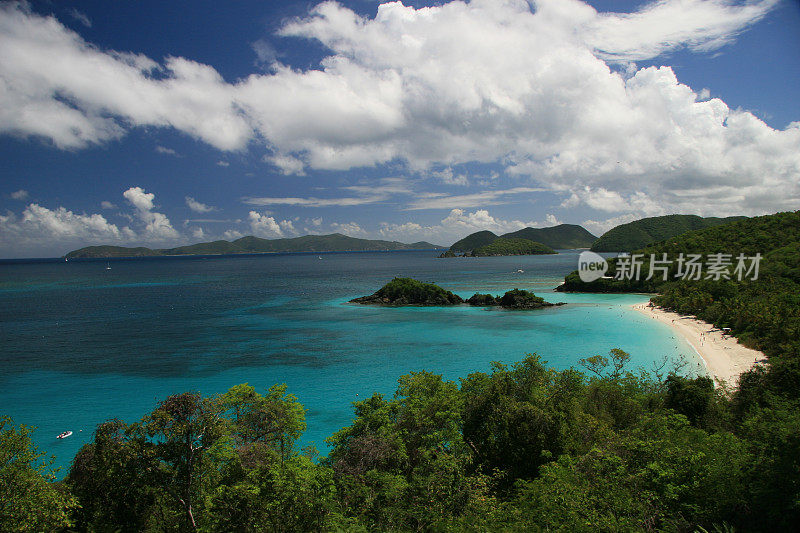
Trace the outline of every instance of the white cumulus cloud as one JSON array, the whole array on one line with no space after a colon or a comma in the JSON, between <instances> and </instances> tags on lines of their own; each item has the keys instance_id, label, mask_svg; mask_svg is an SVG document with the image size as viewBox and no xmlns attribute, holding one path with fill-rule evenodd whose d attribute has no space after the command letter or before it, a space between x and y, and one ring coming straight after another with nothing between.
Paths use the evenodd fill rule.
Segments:
<instances>
[{"instance_id":1,"label":"white cumulus cloud","mask_svg":"<svg viewBox=\"0 0 800 533\"><path fill-rule=\"evenodd\" d=\"M192 197L186 196L185 199L186 205L193 211L197 213L206 213L211 212L216 210L216 208L202 203L196 200Z\"/></svg>"},{"instance_id":2,"label":"white cumulus cloud","mask_svg":"<svg viewBox=\"0 0 800 533\"><path fill-rule=\"evenodd\" d=\"M155 207L153 203L155 196L153 193L147 193L140 187L131 187L122 194L136 209L136 215L144 225L142 237L150 241L166 241L178 239L180 235L172 226L168 218L165 214L153 211Z\"/></svg>"},{"instance_id":3,"label":"white cumulus cloud","mask_svg":"<svg viewBox=\"0 0 800 533\"><path fill-rule=\"evenodd\" d=\"M638 220L643 217L631 214L625 214L618 216L603 220L586 220L582 222L582 226L593 234L599 237L600 236L607 231L617 226Z\"/></svg>"},{"instance_id":4,"label":"white cumulus cloud","mask_svg":"<svg viewBox=\"0 0 800 533\"><path fill-rule=\"evenodd\" d=\"M277 221L274 217L267 214L262 214L255 211L250 211L248 215L248 222L253 235L263 238L278 238L296 235L296 231L291 220L285 220Z\"/></svg>"},{"instance_id":5,"label":"white cumulus cloud","mask_svg":"<svg viewBox=\"0 0 800 533\"><path fill-rule=\"evenodd\" d=\"M230 229L226 230L223 234L224 239L232 241L243 237L245 235L238 230Z\"/></svg>"},{"instance_id":6,"label":"white cumulus cloud","mask_svg":"<svg viewBox=\"0 0 800 533\"><path fill-rule=\"evenodd\" d=\"M9 212L0 216L0 253L5 257L18 257L52 255L56 253L65 253L71 249L88 245L104 243L119 244L125 242L134 233L127 227L121 229L99 214L79 214L62 207L51 209L31 202L20 215Z\"/></svg>"},{"instance_id":7,"label":"white cumulus cloud","mask_svg":"<svg viewBox=\"0 0 800 533\"><path fill-rule=\"evenodd\" d=\"M511 232L527 227L548 227L562 223L553 215L549 213L544 221L537 221L507 220L491 215L487 209L477 209L471 212L463 209L453 209L437 224L426 226L415 222L397 223L382 223L377 233L383 238L407 242L426 240L438 245L450 244L470 234L478 231L489 230L499 235Z\"/></svg>"},{"instance_id":8,"label":"white cumulus cloud","mask_svg":"<svg viewBox=\"0 0 800 533\"><path fill-rule=\"evenodd\" d=\"M367 237L367 233L357 222L349 222L341 223L335 222L330 225L334 232L343 234L348 236L361 238L362 237Z\"/></svg>"},{"instance_id":9,"label":"white cumulus cloud","mask_svg":"<svg viewBox=\"0 0 800 533\"><path fill-rule=\"evenodd\" d=\"M26 3L10 2L0 6L0 106L0 132L48 138L59 148L79 148L121 137L129 126L158 126L175 128L223 150L241 149L251 136L251 129L236 109L230 95L230 88L213 68L180 57L168 57L163 66L142 55L97 49L52 17L40 16L29 11Z\"/></svg>"},{"instance_id":10,"label":"white cumulus cloud","mask_svg":"<svg viewBox=\"0 0 800 533\"><path fill-rule=\"evenodd\" d=\"M317 41L329 50L317 69L294 69L270 57L270 67L229 84L214 68L182 57L168 57L161 63L139 54L99 49L53 18L32 13L24 2L0 5L0 133L44 138L59 148L76 149L118 138L136 126L173 128L222 150L245 150L250 143L261 143L271 155L266 160L284 174L302 175L307 168L340 170L400 161L414 171L471 162L504 163L510 173L589 205L602 189L616 207L650 202L672 211L699 212L712 206L715 213L755 213L800 207L800 126L797 122L779 131L745 110L732 109L709 91L681 84L670 67L636 69L634 62L684 48L701 54L724 46L771 11L778 1L662 0L645 4L633 14L600 13L579 0L476 0L450 2L418 9L396 1L379 4L375 17L365 17L331 0L315 6L307 16L285 23L278 35ZM417 205L441 209L479 207L481 199L460 198L460 204L427 198ZM459 174L441 179L463 184Z\"/></svg>"},{"instance_id":11,"label":"white cumulus cloud","mask_svg":"<svg viewBox=\"0 0 800 533\"><path fill-rule=\"evenodd\" d=\"M123 245L153 245L182 244L187 238L174 229L166 215L155 211L154 194L148 193L140 187L131 187L122 194L134 209L134 217L125 212L118 215L135 223L133 229L128 226L119 227L100 214L78 213L64 207L52 209L36 203L29 203L20 215L9 211L0 216L0 256L9 257L38 256L50 256L85 246L102 244ZM201 228L195 227L191 229L194 239L205 235ZM102 209L117 209L116 205L104 200L101 204Z\"/></svg>"}]
</instances>

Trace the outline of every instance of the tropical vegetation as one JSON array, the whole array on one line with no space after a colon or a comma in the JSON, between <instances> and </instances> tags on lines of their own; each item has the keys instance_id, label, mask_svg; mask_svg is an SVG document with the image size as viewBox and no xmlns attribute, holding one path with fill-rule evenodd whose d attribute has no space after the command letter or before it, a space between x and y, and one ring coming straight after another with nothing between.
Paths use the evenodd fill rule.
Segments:
<instances>
[{"instance_id":1,"label":"tropical vegetation","mask_svg":"<svg viewBox=\"0 0 800 533\"><path fill-rule=\"evenodd\" d=\"M558 305L563 305L563 303L554 304L546 301L532 292L526 290L514 289L501 296L493 296L489 294L484 294L476 293L465 301L470 305L475 306L488 307L497 306L508 309L515 309L519 310L530 309L536 309Z\"/></svg>"},{"instance_id":2,"label":"tropical vegetation","mask_svg":"<svg viewBox=\"0 0 800 533\"><path fill-rule=\"evenodd\" d=\"M477 248L472 251L471 255L476 257L489 256L531 255L554 254L558 252L543 244L526 239L516 238L498 238L491 243Z\"/></svg>"},{"instance_id":3,"label":"tropical vegetation","mask_svg":"<svg viewBox=\"0 0 800 533\"><path fill-rule=\"evenodd\" d=\"M591 247L592 252L623 252L636 250L687 232L715 226L738 220L742 220L747 217L732 217L722 218L675 214L663 216L645 218L617 226L603 234Z\"/></svg>"},{"instance_id":4,"label":"tropical vegetation","mask_svg":"<svg viewBox=\"0 0 800 533\"><path fill-rule=\"evenodd\" d=\"M392 398L378 394L354 403L354 422L328 438L331 453L320 459L314 449L298 449L297 442L305 427L305 410L283 385L260 392L246 383L214 397L190 392L168 397L138 422L111 420L97 427L92 441L80 450L63 482L51 483L29 476L0 486L0 499L22 509L36 509L41 515L9 523L18 530L125 531L488 531L615 531L790 530L800 517L797 505L799 411L760 403L779 401L752 397L752 391L715 388L708 378L681 377L675 370L657 364L649 372L628 368L630 355L618 349L581 360L581 369L555 370L533 354L510 366L494 363L490 372L475 372L457 383L425 371L402 376ZM24 470L33 462L24 447L15 467ZM18 490L21 484L39 488L40 492ZM3 453L10 445L2 440Z\"/></svg>"},{"instance_id":5,"label":"tropical vegetation","mask_svg":"<svg viewBox=\"0 0 800 533\"><path fill-rule=\"evenodd\" d=\"M553 249L564 249L589 248L597 238L579 225L565 224L560 224L556 226L545 228L525 228L499 236L490 231L481 231L471 234L455 243L450 247L450 251L455 252L469 253L475 250L488 245L499 239L523 239L539 243Z\"/></svg>"},{"instance_id":6,"label":"tropical vegetation","mask_svg":"<svg viewBox=\"0 0 800 533\"><path fill-rule=\"evenodd\" d=\"M352 299L351 303L375 305L404 306L412 305L427 306L449 306L463 303L463 299L451 292L431 283L420 282L411 278L395 278L371 295Z\"/></svg>"},{"instance_id":7,"label":"tropical vegetation","mask_svg":"<svg viewBox=\"0 0 800 533\"><path fill-rule=\"evenodd\" d=\"M452 306L466 303L473 306L497 306L509 309L537 309L561 304L552 304L537 296L532 292L526 290L514 289L501 296L494 296L487 294L475 294L466 301L459 296L434 284L421 282L410 278L395 278L373 294L353 299L349 302L367 305L394 306Z\"/></svg>"}]
</instances>

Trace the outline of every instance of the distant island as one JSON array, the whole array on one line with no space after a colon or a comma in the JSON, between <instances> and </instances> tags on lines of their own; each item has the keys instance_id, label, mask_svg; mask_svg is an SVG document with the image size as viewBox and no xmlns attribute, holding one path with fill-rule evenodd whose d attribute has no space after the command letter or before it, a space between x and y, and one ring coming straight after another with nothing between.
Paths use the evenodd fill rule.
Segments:
<instances>
[{"instance_id":1,"label":"distant island","mask_svg":"<svg viewBox=\"0 0 800 533\"><path fill-rule=\"evenodd\" d=\"M702 217L695 215L686 215L674 214L663 216L646 218L617 226L603 234L590 248L595 252L629 252L662 241L672 238L687 232L722 225L730 222L743 220L748 217L736 216L724 218L710 217Z\"/></svg>"},{"instance_id":2,"label":"distant island","mask_svg":"<svg viewBox=\"0 0 800 533\"><path fill-rule=\"evenodd\" d=\"M68 252L64 257L70 259L239 254L270 253L421 250L445 250L439 257L473 257L541 254L554 254L559 249L572 249L589 248L597 252L616 252L636 250L692 231L722 225L730 222L744 220L748 217L702 217L694 215L668 215L647 218L620 225L604 233L599 239L579 225L563 224L547 228L526 228L499 236L488 230L473 233L461 239L448 248L423 241L408 244L395 241L360 239L337 233L326 235L309 235L293 238L267 239L248 236L231 241L219 240L171 248L157 249L108 245L90 246Z\"/></svg>"},{"instance_id":3,"label":"distant island","mask_svg":"<svg viewBox=\"0 0 800 533\"><path fill-rule=\"evenodd\" d=\"M365 305L394 306L451 306L460 305L465 303L474 306L486 307L495 306L507 309L517 309L524 310L544 308L564 304L560 303L555 304L547 302L542 298L529 291L516 289L506 292L503 296L494 296L487 294L475 294L466 301L459 296L434 284L422 282L411 278L395 278L371 295L357 298L349 302Z\"/></svg>"},{"instance_id":4,"label":"distant island","mask_svg":"<svg viewBox=\"0 0 800 533\"><path fill-rule=\"evenodd\" d=\"M555 250L541 243L532 241L527 239L513 238L497 238L489 244L484 245L474 249L470 252L466 252L460 257L479 257L496 256L529 255L558 254ZM457 257L458 255L450 249L439 256L441 258Z\"/></svg>"},{"instance_id":5,"label":"distant island","mask_svg":"<svg viewBox=\"0 0 800 533\"><path fill-rule=\"evenodd\" d=\"M453 244L448 250L454 254L446 257L455 257L457 253L474 255L476 251L491 245L499 239L512 240L525 240L540 244L549 249L565 249L588 248L598 239L581 226L570 224L561 224L547 228L526 228L499 236L490 231L480 231L469 235ZM515 255L513 254L500 254L490 253L484 255ZM537 252L541 253L555 253L553 252Z\"/></svg>"},{"instance_id":6,"label":"distant island","mask_svg":"<svg viewBox=\"0 0 800 533\"><path fill-rule=\"evenodd\" d=\"M424 241L407 244L394 241L373 240L361 239L336 233L328 235L309 235L295 238L265 239L252 236L248 236L232 241L220 240L167 249L152 249L144 247L98 246L91 246L72 251L65 255L65 259L92 258L140 257L159 256L239 254L258 253L325 252L358 251L434 250L446 249L444 246L438 246Z\"/></svg>"}]
</instances>

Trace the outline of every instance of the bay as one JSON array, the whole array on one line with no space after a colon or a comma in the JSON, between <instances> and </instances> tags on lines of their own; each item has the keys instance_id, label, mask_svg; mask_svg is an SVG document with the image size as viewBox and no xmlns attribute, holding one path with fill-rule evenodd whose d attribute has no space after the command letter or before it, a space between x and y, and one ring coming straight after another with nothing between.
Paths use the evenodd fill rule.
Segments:
<instances>
[{"instance_id":1,"label":"bay","mask_svg":"<svg viewBox=\"0 0 800 533\"><path fill-rule=\"evenodd\" d=\"M391 395L401 374L425 369L455 380L476 371L489 371L491 361L512 363L534 352L558 369L576 366L579 359L621 347L632 355L631 367L648 367L664 358L685 357L692 369L703 370L699 359L690 346L665 326L629 309L632 304L647 302L646 295L559 294L552 290L577 265L578 251L561 251L559 255L440 259L431 251L200 257L172 257L101 261L0 261L0 414L11 416L17 424L35 426L34 440L41 449L54 455L63 473L80 446L89 441L96 424L115 416L131 423L150 411L168 395L191 390L214 395L244 381L261 390L283 382L307 409L308 428L300 444L314 444L325 454L325 438L352 420L352 402L377 392ZM466 298L476 292L499 294L514 288L532 290L549 301L568 302L565 306L531 312L465 307L443 308L380 308L348 304L349 299L371 293L397 275L436 283ZM74 436L57 441L56 434L71 429Z\"/></svg>"}]
</instances>

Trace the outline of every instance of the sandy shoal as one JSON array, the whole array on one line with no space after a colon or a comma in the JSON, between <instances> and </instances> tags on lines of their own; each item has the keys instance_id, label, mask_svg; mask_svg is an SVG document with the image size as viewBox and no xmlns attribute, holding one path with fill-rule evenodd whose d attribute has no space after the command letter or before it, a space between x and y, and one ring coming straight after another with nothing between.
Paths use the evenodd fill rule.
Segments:
<instances>
[{"instance_id":1,"label":"sandy shoal","mask_svg":"<svg viewBox=\"0 0 800 533\"><path fill-rule=\"evenodd\" d=\"M657 320L670 326L688 342L702 358L710 375L718 382L723 381L732 386L737 386L739 375L750 369L756 364L766 364L766 357L762 352L742 346L734 336L726 335L711 324L700 320L692 316L681 315L658 307L650 307L646 304L638 304L631 307L652 319Z\"/></svg>"}]
</instances>

